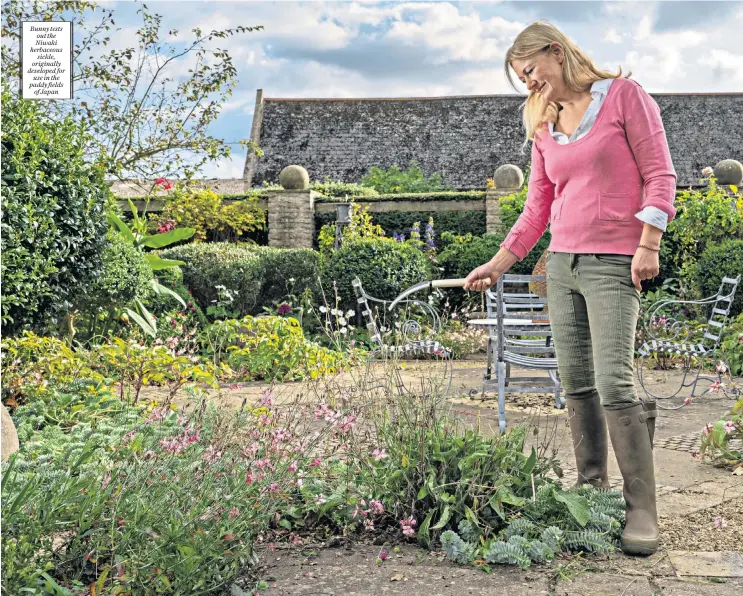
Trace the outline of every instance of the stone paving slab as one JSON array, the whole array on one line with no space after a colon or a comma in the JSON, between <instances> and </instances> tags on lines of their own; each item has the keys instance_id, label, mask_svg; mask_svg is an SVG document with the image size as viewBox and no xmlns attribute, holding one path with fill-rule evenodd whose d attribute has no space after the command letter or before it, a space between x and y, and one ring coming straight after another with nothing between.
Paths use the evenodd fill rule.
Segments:
<instances>
[{"instance_id":1,"label":"stone paving slab","mask_svg":"<svg viewBox=\"0 0 743 596\"><path fill-rule=\"evenodd\" d=\"M572 596L616 596L620 595L627 596L654 596L655 592L651 586L648 577L642 576L630 577L605 573L585 573L572 580L560 580L552 593L555 596L567 595Z\"/></svg>"},{"instance_id":2,"label":"stone paving slab","mask_svg":"<svg viewBox=\"0 0 743 596\"><path fill-rule=\"evenodd\" d=\"M669 551L668 556L678 576L731 577L738 577L743 578L743 557L741 553L732 551L708 552Z\"/></svg>"}]
</instances>

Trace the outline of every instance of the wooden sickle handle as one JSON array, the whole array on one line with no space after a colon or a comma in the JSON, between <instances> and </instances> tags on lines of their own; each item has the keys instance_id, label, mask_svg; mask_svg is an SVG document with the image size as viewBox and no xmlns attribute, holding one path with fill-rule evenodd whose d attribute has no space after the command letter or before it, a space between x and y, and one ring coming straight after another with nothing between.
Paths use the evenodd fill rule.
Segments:
<instances>
[{"instance_id":1,"label":"wooden sickle handle","mask_svg":"<svg viewBox=\"0 0 743 596\"><path fill-rule=\"evenodd\" d=\"M465 283L466 279L464 278L457 278L459 279L454 279L434 280L432 283L432 287L437 288L444 288L463 287ZM491 279L488 277L481 280L485 282L487 286L491 286Z\"/></svg>"}]
</instances>

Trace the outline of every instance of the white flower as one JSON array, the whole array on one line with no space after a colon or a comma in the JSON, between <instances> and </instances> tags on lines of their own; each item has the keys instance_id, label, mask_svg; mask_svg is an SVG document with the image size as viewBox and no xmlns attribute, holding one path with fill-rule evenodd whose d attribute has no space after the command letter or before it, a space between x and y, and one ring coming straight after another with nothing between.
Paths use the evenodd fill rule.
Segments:
<instances>
[{"instance_id":1,"label":"white flower","mask_svg":"<svg viewBox=\"0 0 743 596\"><path fill-rule=\"evenodd\" d=\"M319 309L321 313L327 313L327 308L324 306L320 306Z\"/></svg>"},{"instance_id":2,"label":"white flower","mask_svg":"<svg viewBox=\"0 0 743 596\"><path fill-rule=\"evenodd\" d=\"M713 168L708 166L704 168L703 167L702 173L704 176L708 176L713 174L714 172Z\"/></svg>"},{"instance_id":3,"label":"white flower","mask_svg":"<svg viewBox=\"0 0 743 596\"><path fill-rule=\"evenodd\" d=\"M355 311L353 310L348 310L346 314L346 318L350 318L354 316L355 315Z\"/></svg>"},{"instance_id":4,"label":"white flower","mask_svg":"<svg viewBox=\"0 0 743 596\"><path fill-rule=\"evenodd\" d=\"M347 323L346 319L342 316L338 319L338 322L341 326L345 326Z\"/></svg>"},{"instance_id":5,"label":"white flower","mask_svg":"<svg viewBox=\"0 0 743 596\"><path fill-rule=\"evenodd\" d=\"M293 278L289 278L289 280L287 280L291 283L294 283L295 281L295 279Z\"/></svg>"},{"instance_id":6,"label":"white flower","mask_svg":"<svg viewBox=\"0 0 743 596\"><path fill-rule=\"evenodd\" d=\"M339 332L342 334L346 334L347 332L347 328L344 327L339 330Z\"/></svg>"}]
</instances>

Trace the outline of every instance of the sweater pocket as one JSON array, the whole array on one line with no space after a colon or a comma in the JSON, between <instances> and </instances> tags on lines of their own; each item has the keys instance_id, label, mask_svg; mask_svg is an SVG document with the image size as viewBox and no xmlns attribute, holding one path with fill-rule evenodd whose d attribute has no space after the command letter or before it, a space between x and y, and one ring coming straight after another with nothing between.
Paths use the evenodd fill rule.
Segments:
<instances>
[{"instance_id":1,"label":"sweater pocket","mask_svg":"<svg viewBox=\"0 0 743 596\"><path fill-rule=\"evenodd\" d=\"M599 219L609 221L629 221L631 214L630 204L631 198L629 193L605 192L599 192Z\"/></svg>"}]
</instances>

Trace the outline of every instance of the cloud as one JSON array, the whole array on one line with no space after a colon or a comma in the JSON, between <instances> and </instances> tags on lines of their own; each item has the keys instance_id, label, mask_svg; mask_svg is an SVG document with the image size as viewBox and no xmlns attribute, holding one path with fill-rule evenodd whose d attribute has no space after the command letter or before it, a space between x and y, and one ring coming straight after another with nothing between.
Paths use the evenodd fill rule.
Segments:
<instances>
[{"instance_id":1,"label":"cloud","mask_svg":"<svg viewBox=\"0 0 743 596\"><path fill-rule=\"evenodd\" d=\"M505 2L503 6L528 15L532 20L548 20L556 24L561 22L568 23L591 21L599 17L604 11L603 2L571 1L547 1L531 0L526 2Z\"/></svg>"},{"instance_id":2,"label":"cloud","mask_svg":"<svg viewBox=\"0 0 743 596\"><path fill-rule=\"evenodd\" d=\"M200 171L199 178L218 178L222 179L237 178L242 178L245 164L246 152L241 153L233 152L229 158L224 158L220 160L206 164Z\"/></svg>"},{"instance_id":3,"label":"cloud","mask_svg":"<svg viewBox=\"0 0 743 596\"><path fill-rule=\"evenodd\" d=\"M655 31L662 32L699 27L710 15L716 23L723 24L728 16L740 10L740 2L705 0L688 0L686 1L664 1L658 3L654 25Z\"/></svg>"}]
</instances>

